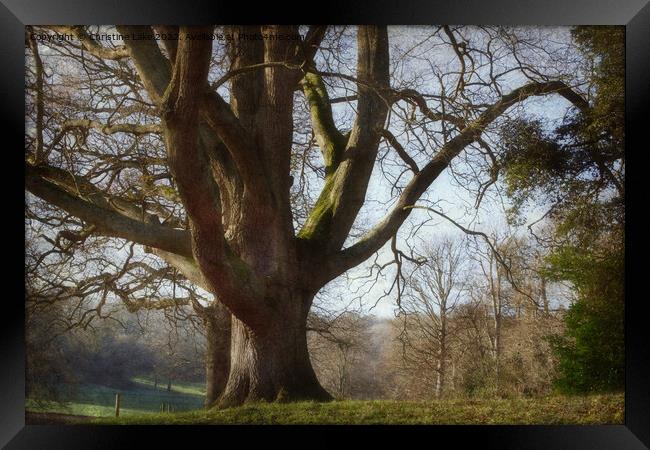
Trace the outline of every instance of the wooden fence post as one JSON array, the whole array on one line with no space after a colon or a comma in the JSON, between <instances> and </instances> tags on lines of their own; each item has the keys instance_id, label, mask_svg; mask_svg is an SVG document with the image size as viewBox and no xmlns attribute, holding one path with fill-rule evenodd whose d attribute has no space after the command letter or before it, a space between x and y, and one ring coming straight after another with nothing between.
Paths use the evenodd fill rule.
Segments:
<instances>
[{"instance_id":1,"label":"wooden fence post","mask_svg":"<svg viewBox=\"0 0 650 450\"><path fill-rule=\"evenodd\" d=\"M115 398L115 417L119 417L120 405L120 394L118 393L116 393Z\"/></svg>"}]
</instances>

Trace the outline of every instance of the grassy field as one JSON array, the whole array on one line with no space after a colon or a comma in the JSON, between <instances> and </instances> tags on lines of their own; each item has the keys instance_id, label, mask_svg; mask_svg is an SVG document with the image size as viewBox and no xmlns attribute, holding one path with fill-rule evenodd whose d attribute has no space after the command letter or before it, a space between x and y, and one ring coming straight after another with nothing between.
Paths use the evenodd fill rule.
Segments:
<instances>
[{"instance_id":1,"label":"grassy field","mask_svg":"<svg viewBox=\"0 0 650 450\"><path fill-rule=\"evenodd\" d=\"M126 389L118 389L100 385L87 384L78 386L75 395L68 398L66 403L43 402L36 402L32 399L28 399L26 405L26 411L38 413L51 413L101 417L114 416L115 394L119 392L121 396L121 404L120 413L122 417L138 416L160 412L162 403L170 404L174 411L185 411L198 409L203 407L204 395L204 383L173 383L171 391L166 390L166 383L161 383L155 389L153 380L143 377L139 377L132 380L132 386Z\"/></svg>"},{"instance_id":2,"label":"grassy field","mask_svg":"<svg viewBox=\"0 0 650 450\"><path fill-rule=\"evenodd\" d=\"M64 415L77 416L93 416L88 420L101 424L620 424L624 422L624 394L615 394L584 396L553 396L537 398L488 399L456 399L414 402L378 400L374 401L337 401L326 403L304 402L288 404L264 403L220 410L203 410L204 388L202 383L181 382L173 384L170 392L166 392L166 383L154 388L154 381L145 377L135 378L128 389L116 389L99 385L83 385L78 387L76 395L65 404L53 403L37 403L32 400L27 401L26 410L37 416L57 415L61 421L68 421ZM121 392L121 406L119 419L114 417L115 392ZM170 403L174 409L172 413L160 413L161 403Z\"/></svg>"},{"instance_id":3,"label":"grassy field","mask_svg":"<svg viewBox=\"0 0 650 450\"><path fill-rule=\"evenodd\" d=\"M102 424L622 424L624 420L624 394L577 396L554 396L541 398L495 399L462 399L419 402L379 401L338 401L327 403L304 402L288 404L258 404L220 410L200 410L187 412L124 416L119 418L100 418L92 422Z\"/></svg>"}]
</instances>

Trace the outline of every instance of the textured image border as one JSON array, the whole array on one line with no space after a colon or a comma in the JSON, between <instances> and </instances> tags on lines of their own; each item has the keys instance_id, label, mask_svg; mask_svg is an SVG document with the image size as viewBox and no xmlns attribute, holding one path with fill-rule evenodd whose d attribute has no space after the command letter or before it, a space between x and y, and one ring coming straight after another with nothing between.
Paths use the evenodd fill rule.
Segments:
<instances>
[{"instance_id":1,"label":"textured image border","mask_svg":"<svg viewBox=\"0 0 650 450\"><path fill-rule=\"evenodd\" d=\"M25 193L19 182L22 153L18 150L24 146L25 88L25 25L56 24L101 24L304 23L361 24L376 23L402 25L467 24L542 25L625 25L626 33L626 183L633 187L626 190L626 367L625 424L596 426L469 426L277 427L254 427L257 432L279 438L283 446L294 443L312 446L337 445L348 441L350 432L363 434L365 448L370 440L385 443L387 439L406 445L434 445L444 439L459 447L472 442L484 448L561 449L640 449L650 447L650 347L641 275L647 260L646 220L642 218L645 189L641 182L647 156L646 125L650 100L647 75L650 71L650 5L644 0L546 0L498 0L494 1L468 0L415 2L378 0L363 6L337 0L324 2L321 10L272 2L254 6L243 2L207 1L183 2L136 0L121 3L116 0L2 0L0 15L2 66L0 73L2 122L6 131L2 143L5 172L2 177L5 212L5 245L10 251L4 258L5 271L1 334L0 371L0 444L12 449L134 448L141 443L148 447L189 445L200 437L216 445L227 445L223 433L237 434L233 443L246 445L254 436L249 427L216 426L144 427L25 425L24 285L20 275L24 250L17 236L25 232L19 209L24 209Z\"/></svg>"}]
</instances>

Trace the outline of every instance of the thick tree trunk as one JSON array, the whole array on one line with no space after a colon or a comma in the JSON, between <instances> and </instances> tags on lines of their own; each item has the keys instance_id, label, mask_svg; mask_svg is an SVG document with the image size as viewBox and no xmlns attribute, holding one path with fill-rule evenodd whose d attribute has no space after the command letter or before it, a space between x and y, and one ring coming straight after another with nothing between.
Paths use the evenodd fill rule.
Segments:
<instances>
[{"instance_id":1,"label":"thick tree trunk","mask_svg":"<svg viewBox=\"0 0 650 450\"><path fill-rule=\"evenodd\" d=\"M264 326L252 328L233 316L232 321L231 361L229 378L224 392L219 402L220 407L228 407L248 402L261 401L332 400L331 396L320 384L311 365L307 347L306 328L306 314L302 302L282 302L287 309L281 308L282 313L268 318Z\"/></svg>"},{"instance_id":2,"label":"thick tree trunk","mask_svg":"<svg viewBox=\"0 0 650 450\"><path fill-rule=\"evenodd\" d=\"M205 360L206 376L206 391L205 406L208 408L214 405L224 391L228 377L230 365L231 314L226 308L216 303L209 308L205 319L206 335L206 356Z\"/></svg>"}]
</instances>

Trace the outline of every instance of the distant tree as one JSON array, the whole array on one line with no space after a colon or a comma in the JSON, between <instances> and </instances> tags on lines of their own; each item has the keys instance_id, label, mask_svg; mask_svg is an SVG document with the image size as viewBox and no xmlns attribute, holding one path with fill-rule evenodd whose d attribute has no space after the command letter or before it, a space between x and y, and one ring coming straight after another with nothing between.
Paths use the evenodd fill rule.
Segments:
<instances>
[{"instance_id":1,"label":"distant tree","mask_svg":"<svg viewBox=\"0 0 650 450\"><path fill-rule=\"evenodd\" d=\"M492 322L487 331L493 363L495 388L499 392L501 385L504 346L503 341L504 327L508 314L512 309L513 291L513 266L512 262L516 255L516 240L513 236L508 235L501 237L492 237L496 244L494 248L486 248L478 243L473 247L472 256L479 268L479 275L475 280L475 284L469 294L474 297L474 302L485 306L488 310L486 317Z\"/></svg>"},{"instance_id":2,"label":"distant tree","mask_svg":"<svg viewBox=\"0 0 650 450\"><path fill-rule=\"evenodd\" d=\"M504 133L507 150L504 165L511 195L519 206L533 192L543 192L551 205L548 215L555 228L547 269L549 278L571 282L578 298L565 315L565 334L552 340L559 360L559 377L556 385L563 391L577 392L622 389L624 385L624 344L623 340L624 294L624 248L625 202L624 89L625 75L624 28L618 27L580 26L572 31L577 46L584 56L584 70L588 75L589 106L566 118L555 130L545 130L540 123L519 121Z\"/></svg>"},{"instance_id":3,"label":"distant tree","mask_svg":"<svg viewBox=\"0 0 650 450\"><path fill-rule=\"evenodd\" d=\"M424 263L414 270L409 280L410 293L402 298L398 314L404 324L398 339L402 342L404 363L409 369L418 372L423 379L428 378L427 374L433 374L434 396L441 397L446 389L452 355L451 348L456 338L451 317L454 311L465 293L466 285L467 256L464 252L462 241L450 237L426 244L422 252Z\"/></svg>"},{"instance_id":4,"label":"distant tree","mask_svg":"<svg viewBox=\"0 0 650 450\"><path fill-rule=\"evenodd\" d=\"M147 318L147 324L143 328L140 340L147 348L153 357L153 369L149 373L153 373L155 385L161 384L166 386L167 390L171 390L173 383L178 380L189 381L203 381L206 377L205 369L206 365L205 359L209 357L203 328L194 327L189 321L175 321L171 322L158 312ZM206 386L210 388L210 382Z\"/></svg>"},{"instance_id":5,"label":"distant tree","mask_svg":"<svg viewBox=\"0 0 650 450\"><path fill-rule=\"evenodd\" d=\"M321 383L335 398L344 399L353 399L376 398L383 395L379 386L381 380L377 376L376 366L380 356L381 349L376 346L373 329L375 321L372 317L354 312L346 312L337 316L335 320L322 327L317 324L323 324L323 319L313 318L310 323L312 332L308 334L310 353L315 370Z\"/></svg>"},{"instance_id":6,"label":"distant tree","mask_svg":"<svg viewBox=\"0 0 650 450\"><path fill-rule=\"evenodd\" d=\"M623 340L624 294L625 155L624 146L624 29L619 27L579 26L572 31L578 49L583 54L589 101L577 113L566 116L562 124L551 130L538 121L519 120L510 122L501 129L505 149L502 162L510 194L518 209L535 196L545 198L550 206L547 215L556 229L547 244L552 249L548 259L547 278L571 282L578 298L566 315L564 336L552 341L560 361L558 385L562 390L580 392L619 389L624 387L624 344Z\"/></svg>"},{"instance_id":7,"label":"distant tree","mask_svg":"<svg viewBox=\"0 0 650 450\"><path fill-rule=\"evenodd\" d=\"M558 126L525 117L505 121L501 126L500 168L504 173L509 195L515 202L515 212L518 207L546 201L550 208L547 215L559 223L566 221L565 227L578 239L581 232L587 232L582 244L588 244L593 229L605 231L619 228L624 216L624 173L625 169L624 124L624 29L620 27L592 27L575 27L572 32L578 49L583 55L583 67L588 95L587 100L577 103L578 109L565 117Z\"/></svg>"},{"instance_id":8,"label":"distant tree","mask_svg":"<svg viewBox=\"0 0 650 450\"><path fill-rule=\"evenodd\" d=\"M578 294L578 299L568 310L565 317L565 333L550 340L559 358L559 376L556 383L560 390L566 392L592 392L618 390L623 389L625 384L624 368L625 364L624 325L624 257L620 250L603 249L602 255L574 248L563 248L555 253L552 259L552 270L562 279L571 281Z\"/></svg>"},{"instance_id":9,"label":"distant tree","mask_svg":"<svg viewBox=\"0 0 650 450\"><path fill-rule=\"evenodd\" d=\"M79 379L68 360L68 350L72 347L71 343L76 337L73 333L63 332L59 319L63 314L59 305L44 314L40 311L32 311L26 310L26 331L25 335L26 353L26 370L25 375L26 387L26 397L31 400L38 401L64 401L74 392L71 388Z\"/></svg>"}]
</instances>

